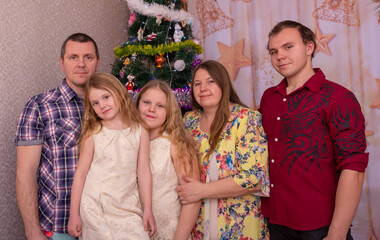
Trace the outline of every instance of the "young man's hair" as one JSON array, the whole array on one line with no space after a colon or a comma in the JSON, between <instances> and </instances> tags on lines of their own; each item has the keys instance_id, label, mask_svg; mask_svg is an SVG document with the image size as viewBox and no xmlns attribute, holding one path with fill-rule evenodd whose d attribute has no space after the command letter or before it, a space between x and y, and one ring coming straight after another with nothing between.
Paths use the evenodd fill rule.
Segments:
<instances>
[{"instance_id":1,"label":"young man's hair","mask_svg":"<svg viewBox=\"0 0 380 240\"><path fill-rule=\"evenodd\" d=\"M148 82L143 88L140 92L135 102L136 108L138 109L142 96L150 89L157 89L162 91L166 96L166 103L165 107L166 111L166 119L160 129L160 136L166 137L170 140L172 144L175 144L177 148L176 160L180 162L174 164L176 166L182 166L185 171L186 175L192 176L193 170L198 169L198 166L194 166L193 162L199 162L193 160L197 158L197 153L195 149L195 144L190 138L186 132L184 124L182 117L182 114L174 95L168 83L162 80L155 79Z\"/></svg>"},{"instance_id":2,"label":"young man's hair","mask_svg":"<svg viewBox=\"0 0 380 240\"><path fill-rule=\"evenodd\" d=\"M83 43L87 42L91 42L94 44L96 56L98 60L99 58L99 53L98 48L96 43L91 37L86 34L82 33L74 33L65 39L61 47L61 51L60 56L63 61L64 57L64 56L66 49L67 42L71 40L71 41Z\"/></svg>"},{"instance_id":3,"label":"young man's hair","mask_svg":"<svg viewBox=\"0 0 380 240\"><path fill-rule=\"evenodd\" d=\"M315 35L313 31L307 27L298 22L293 21L289 20L285 20L278 23L273 27L268 36L267 50L268 49L269 51L269 41L270 37L275 35L282 31L283 29L288 28L296 28L300 34L303 42L306 46L311 40L314 44L314 49L311 56L313 59L316 48L316 46Z\"/></svg>"},{"instance_id":4,"label":"young man's hair","mask_svg":"<svg viewBox=\"0 0 380 240\"><path fill-rule=\"evenodd\" d=\"M206 158L210 157L216 148L220 136L224 128L228 121L230 115L229 102L236 104L246 107L246 105L242 103L235 90L230 79L228 72L224 66L220 63L216 61L212 60L207 60L196 67L193 72L191 86L192 90L194 88L194 84L195 76L198 70L202 69L207 71L211 77L222 91L222 96L216 113L213 121L211 125L209 139L210 148L209 152L205 156ZM193 91L190 92L192 97L191 102L193 109L198 110L203 110L203 108L196 102Z\"/></svg>"}]
</instances>

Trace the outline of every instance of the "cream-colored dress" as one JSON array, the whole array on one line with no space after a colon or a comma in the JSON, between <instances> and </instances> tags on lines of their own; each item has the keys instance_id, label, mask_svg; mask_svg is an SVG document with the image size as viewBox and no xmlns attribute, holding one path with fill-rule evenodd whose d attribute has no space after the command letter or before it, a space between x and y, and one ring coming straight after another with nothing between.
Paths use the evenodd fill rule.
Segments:
<instances>
[{"instance_id":1,"label":"cream-colored dress","mask_svg":"<svg viewBox=\"0 0 380 240\"><path fill-rule=\"evenodd\" d=\"M111 130L103 127L101 131L93 136L95 148L93 159L86 180L81 198L80 211L80 215L82 222L82 240L128 240L126 239L136 240L149 239L148 233L143 230L142 211L138 191L136 170L141 131L141 126L134 131L129 128L122 130Z\"/></svg>"},{"instance_id":2,"label":"cream-colored dress","mask_svg":"<svg viewBox=\"0 0 380 240\"><path fill-rule=\"evenodd\" d=\"M181 204L179 198L175 189L179 184L175 169L171 158L170 149L171 142L166 138L160 137L150 141L150 150L151 168L153 180L152 206L157 226L157 232L152 239L157 240L169 240L173 239L178 223L181 210Z\"/></svg>"}]
</instances>

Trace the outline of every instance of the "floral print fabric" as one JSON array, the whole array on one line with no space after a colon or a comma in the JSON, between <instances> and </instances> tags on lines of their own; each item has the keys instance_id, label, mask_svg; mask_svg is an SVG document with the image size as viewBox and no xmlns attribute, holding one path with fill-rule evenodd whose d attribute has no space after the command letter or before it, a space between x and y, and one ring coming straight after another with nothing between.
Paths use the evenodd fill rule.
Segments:
<instances>
[{"instance_id":1,"label":"floral print fabric","mask_svg":"<svg viewBox=\"0 0 380 240\"><path fill-rule=\"evenodd\" d=\"M269 196L268 156L267 141L261 122L261 116L259 112L238 105L234 105L227 123L222 133L218 144L214 153L217 161L219 179L230 177L243 188L250 189L255 187L261 184L261 191L252 194L239 197L231 198L218 199L218 239L245 239L243 240L269 239L269 234L266 221L264 217L261 213L261 200L260 196ZM200 146L199 153L201 172L201 182L209 182L209 159L204 159L210 147L208 140L208 134L202 131L199 126L201 111L193 111L187 113L184 118L185 122L185 127L193 139ZM208 239L209 222L208 217L209 213L208 200L204 199L200 210L200 214L192 235L192 239Z\"/></svg>"}]
</instances>

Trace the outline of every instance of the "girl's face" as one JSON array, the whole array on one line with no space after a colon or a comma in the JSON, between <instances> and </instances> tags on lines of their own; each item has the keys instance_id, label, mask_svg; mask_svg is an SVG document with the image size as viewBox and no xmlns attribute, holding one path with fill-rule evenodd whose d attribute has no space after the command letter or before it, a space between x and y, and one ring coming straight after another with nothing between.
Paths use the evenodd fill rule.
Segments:
<instances>
[{"instance_id":1,"label":"girl's face","mask_svg":"<svg viewBox=\"0 0 380 240\"><path fill-rule=\"evenodd\" d=\"M222 90L215 81L210 75L207 70L200 68L195 74L193 82L193 89L192 89L194 97L197 103L204 109L209 109L218 108L220 102L222 97Z\"/></svg>"},{"instance_id":2,"label":"girl's face","mask_svg":"<svg viewBox=\"0 0 380 240\"><path fill-rule=\"evenodd\" d=\"M89 94L89 100L91 105L98 117L102 119L103 123L105 122L109 122L115 120L119 120L120 116L119 105L117 101L109 91L103 89L91 88Z\"/></svg>"},{"instance_id":3,"label":"girl's face","mask_svg":"<svg viewBox=\"0 0 380 240\"><path fill-rule=\"evenodd\" d=\"M139 104L138 110L142 119L143 119L148 126L150 131L150 138L151 140L159 136L160 129L166 120L167 110L166 111L167 98L165 93L161 89L157 88L150 88L142 95Z\"/></svg>"}]
</instances>

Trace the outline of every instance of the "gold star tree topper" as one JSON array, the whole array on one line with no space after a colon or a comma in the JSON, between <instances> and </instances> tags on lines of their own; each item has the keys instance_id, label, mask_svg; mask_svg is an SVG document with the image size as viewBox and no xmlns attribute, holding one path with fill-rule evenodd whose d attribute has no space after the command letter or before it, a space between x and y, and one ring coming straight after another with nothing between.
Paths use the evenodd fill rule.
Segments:
<instances>
[{"instance_id":1,"label":"gold star tree topper","mask_svg":"<svg viewBox=\"0 0 380 240\"><path fill-rule=\"evenodd\" d=\"M243 55L244 40L242 39L234 45L230 47L220 42L216 42L219 50L220 56L218 60L217 61L221 63L227 70L232 81L235 81L236 76L238 71L240 67L243 67L252 65L252 61L250 59Z\"/></svg>"}]
</instances>

